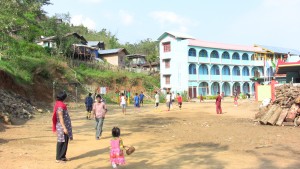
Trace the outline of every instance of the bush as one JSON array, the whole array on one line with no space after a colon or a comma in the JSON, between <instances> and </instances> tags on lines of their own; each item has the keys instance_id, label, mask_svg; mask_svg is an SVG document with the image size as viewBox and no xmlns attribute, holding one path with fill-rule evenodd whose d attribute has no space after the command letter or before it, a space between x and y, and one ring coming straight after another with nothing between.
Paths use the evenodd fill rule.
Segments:
<instances>
[{"instance_id":1,"label":"bush","mask_svg":"<svg viewBox=\"0 0 300 169\"><path fill-rule=\"evenodd\" d=\"M212 95L214 96L203 96L204 99L209 100L215 100L217 97L217 95Z\"/></svg>"}]
</instances>

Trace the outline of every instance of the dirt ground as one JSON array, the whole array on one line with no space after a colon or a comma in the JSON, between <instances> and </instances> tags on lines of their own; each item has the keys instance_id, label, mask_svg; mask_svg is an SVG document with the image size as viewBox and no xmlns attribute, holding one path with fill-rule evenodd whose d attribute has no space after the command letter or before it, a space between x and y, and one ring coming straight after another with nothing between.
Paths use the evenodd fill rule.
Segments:
<instances>
[{"instance_id":1,"label":"dirt ground","mask_svg":"<svg viewBox=\"0 0 300 169\"><path fill-rule=\"evenodd\" d=\"M300 146L298 146L300 135L300 128L289 126L280 127L256 125L252 120L258 108L258 102L245 101L235 108L232 102L224 100L223 107L224 114L216 115L214 103L184 103L182 111L176 108L167 113L165 105L161 104L159 109L155 110L154 105L147 105L135 111L131 105L127 110L127 116L122 115L120 107L113 105L108 105L109 111L105 120L103 137L99 140L95 140L94 120L85 120L84 108L71 109L70 112L73 125L74 141L70 142L67 156L72 160L64 164L55 163L56 136L51 131L51 114L38 115L32 120L22 125L6 126L5 131L0 132L0 169L57 169L61 168L70 169L107 169L111 168L109 160L109 142L111 138L111 128L118 125L121 129L121 134L125 145L133 145L137 151L126 157L127 164L118 168L129 169L182 169L189 168L236 169L281 168L285 169L300 168Z\"/></svg>"}]
</instances>

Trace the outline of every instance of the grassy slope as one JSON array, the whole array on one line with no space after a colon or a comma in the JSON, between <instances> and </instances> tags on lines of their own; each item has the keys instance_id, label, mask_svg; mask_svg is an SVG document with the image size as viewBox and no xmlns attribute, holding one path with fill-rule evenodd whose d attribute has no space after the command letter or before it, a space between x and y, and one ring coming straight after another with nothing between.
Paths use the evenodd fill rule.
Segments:
<instances>
[{"instance_id":1,"label":"grassy slope","mask_svg":"<svg viewBox=\"0 0 300 169\"><path fill-rule=\"evenodd\" d=\"M15 79L18 84L29 86L33 83L34 76L38 75L44 79L44 83L48 82L52 82L55 78L62 78L60 77L54 77L58 75L56 72L59 71L59 74L64 76L66 80L70 81L74 81L74 73L60 57L49 56L43 48L34 44L28 43L21 41L15 41L10 44L10 48L4 51L1 51L2 55L0 62L0 69L3 70L9 74ZM106 86L113 87L112 84L116 84L118 86L126 85L129 86L139 86L145 89L152 89L159 85L159 77L148 76L144 74L121 71L104 70L100 71L96 69L88 68L84 66L74 68L77 73L78 80L82 83L91 83L95 82L100 85Z\"/></svg>"}]
</instances>

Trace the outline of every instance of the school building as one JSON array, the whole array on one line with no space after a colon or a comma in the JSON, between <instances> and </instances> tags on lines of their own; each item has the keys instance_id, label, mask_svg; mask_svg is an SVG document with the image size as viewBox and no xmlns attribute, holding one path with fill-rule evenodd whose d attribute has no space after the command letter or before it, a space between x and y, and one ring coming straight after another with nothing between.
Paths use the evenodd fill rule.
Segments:
<instances>
[{"instance_id":1,"label":"school building","mask_svg":"<svg viewBox=\"0 0 300 169\"><path fill-rule=\"evenodd\" d=\"M219 92L224 92L225 96L231 96L235 93L245 93L254 94L255 88L255 83L249 79L253 77L265 78L265 74L269 77L274 75L275 67L269 66L265 68L265 60L270 60L267 64L271 64L279 59L283 59L284 53L275 53L262 46L255 45L253 46L233 45L220 43L210 42L199 40L187 35L171 32L165 32L158 38L160 51L160 69L161 73L160 78L161 88L167 90L167 89L176 92L182 92L187 91L191 99L201 95L215 95Z\"/></svg>"}]
</instances>

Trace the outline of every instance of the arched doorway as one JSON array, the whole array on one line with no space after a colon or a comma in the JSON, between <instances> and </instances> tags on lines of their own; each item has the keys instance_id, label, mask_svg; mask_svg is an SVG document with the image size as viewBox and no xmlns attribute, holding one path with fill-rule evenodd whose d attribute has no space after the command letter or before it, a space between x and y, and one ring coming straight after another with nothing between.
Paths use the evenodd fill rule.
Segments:
<instances>
[{"instance_id":1,"label":"arched doorway","mask_svg":"<svg viewBox=\"0 0 300 169\"><path fill-rule=\"evenodd\" d=\"M240 83L236 82L233 84L232 91L232 93L233 95L238 94L241 92Z\"/></svg>"},{"instance_id":2,"label":"arched doorway","mask_svg":"<svg viewBox=\"0 0 300 169\"><path fill-rule=\"evenodd\" d=\"M243 93L246 94L250 93L250 86L248 82L245 82L243 85Z\"/></svg>"},{"instance_id":3,"label":"arched doorway","mask_svg":"<svg viewBox=\"0 0 300 169\"><path fill-rule=\"evenodd\" d=\"M202 82L199 84L198 91L198 95L202 95L205 96L209 94L209 90L208 83L206 82Z\"/></svg>"},{"instance_id":4,"label":"arched doorway","mask_svg":"<svg viewBox=\"0 0 300 169\"><path fill-rule=\"evenodd\" d=\"M211 89L211 95L217 95L217 92L220 92L220 86L218 82L214 82L213 84L212 82Z\"/></svg>"},{"instance_id":5,"label":"arched doorway","mask_svg":"<svg viewBox=\"0 0 300 169\"><path fill-rule=\"evenodd\" d=\"M225 96L229 96L230 94L230 84L228 82L224 82L226 83L223 83L222 87L222 91L223 91Z\"/></svg>"}]
</instances>

